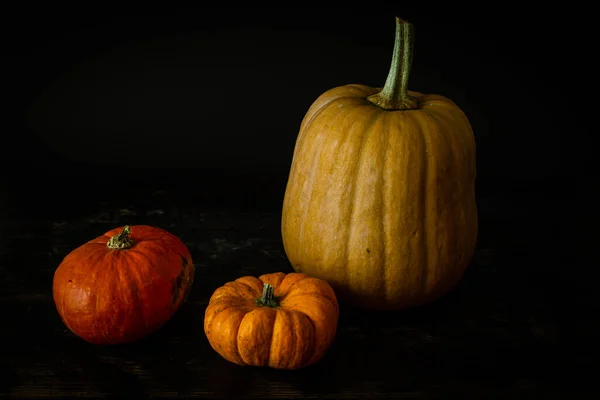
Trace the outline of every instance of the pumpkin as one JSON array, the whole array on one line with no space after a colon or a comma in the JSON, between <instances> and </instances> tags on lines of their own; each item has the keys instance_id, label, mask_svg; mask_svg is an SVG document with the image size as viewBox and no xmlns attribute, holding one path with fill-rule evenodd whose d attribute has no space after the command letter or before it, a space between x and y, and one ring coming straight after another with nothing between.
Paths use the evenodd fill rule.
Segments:
<instances>
[{"instance_id":1,"label":"pumpkin","mask_svg":"<svg viewBox=\"0 0 600 400\"><path fill-rule=\"evenodd\" d=\"M263 275L259 277L246 276L227 283L212 294L205 312L204 327L205 333L212 348L225 359L238 365L293 370L312 365L321 359L330 347L335 337L338 323L339 311L336 295L330 285L325 281L299 273L284 274L280 272Z\"/></svg>"},{"instance_id":2,"label":"pumpkin","mask_svg":"<svg viewBox=\"0 0 600 400\"><path fill-rule=\"evenodd\" d=\"M95 344L118 344L136 341L155 331L165 324L186 300L194 279L194 267L189 250L178 237L162 229L150 226L139 225L116 228L80 246L68 254L56 269L53 280L53 297L59 316L69 330L86 341Z\"/></svg>"},{"instance_id":3,"label":"pumpkin","mask_svg":"<svg viewBox=\"0 0 600 400\"><path fill-rule=\"evenodd\" d=\"M334 88L325 92L313 102L301 123L294 150L283 202L281 228L284 250L295 271L326 280L331 284L341 302L371 310L399 310L431 302L448 292L459 282L474 253L478 230L475 190L476 166L476 149L472 128L465 114L452 100L437 94L424 94L406 89L412 60L413 25L397 17L392 65L383 89L355 83Z\"/></svg>"}]
</instances>

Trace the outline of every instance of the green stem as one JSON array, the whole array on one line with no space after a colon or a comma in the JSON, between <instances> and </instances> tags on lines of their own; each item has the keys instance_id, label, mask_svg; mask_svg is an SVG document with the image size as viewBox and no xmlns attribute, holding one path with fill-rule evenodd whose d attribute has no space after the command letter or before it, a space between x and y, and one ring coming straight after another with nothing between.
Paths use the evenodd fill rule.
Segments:
<instances>
[{"instance_id":1,"label":"green stem","mask_svg":"<svg viewBox=\"0 0 600 400\"><path fill-rule=\"evenodd\" d=\"M256 300L257 304L262 307L264 306L274 308L276 308L280 305L274 295L274 288L272 284L264 283L263 288L262 297Z\"/></svg>"},{"instance_id":2,"label":"green stem","mask_svg":"<svg viewBox=\"0 0 600 400\"><path fill-rule=\"evenodd\" d=\"M412 64L413 52L413 44L414 30L412 24L396 16L396 25L395 40L392 61L388 76L384 86L380 92L368 97L368 101L386 110L405 110L416 109L418 105L417 99L408 93L408 82Z\"/></svg>"},{"instance_id":3,"label":"green stem","mask_svg":"<svg viewBox=\"0 0 600 400\"><path fill-rule=\"evenodd\" d=\"M133 246L133 240L128 236L131 232L130 226L126 225L123 229L121 233L110 238L107 243L107 247L111 249L125 249L129 248Z\"/></svg>"}]
</instances>

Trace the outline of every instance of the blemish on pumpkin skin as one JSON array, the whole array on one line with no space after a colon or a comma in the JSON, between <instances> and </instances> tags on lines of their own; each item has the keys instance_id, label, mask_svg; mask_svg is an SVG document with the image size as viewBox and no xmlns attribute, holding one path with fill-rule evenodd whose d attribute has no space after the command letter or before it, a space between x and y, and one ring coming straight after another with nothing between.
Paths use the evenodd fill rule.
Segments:
<instances>
[{"instance_id":1,"label":"blemish on pumpkin skin","mask_svg":"<svg viewBox=\"0 0 600 400\"><path fill-rule=\"evenodd\" d=\"M185 283L188 274L188 270L190 267L189 261L184 255L180 254L182 262L182 268L180 272L176 278L172 282L171 296L172 298L172 304L176 305L179 299L182 293L182 289ZM186 289L186 297L188 291Z\"/></svg>"}]
</instances>

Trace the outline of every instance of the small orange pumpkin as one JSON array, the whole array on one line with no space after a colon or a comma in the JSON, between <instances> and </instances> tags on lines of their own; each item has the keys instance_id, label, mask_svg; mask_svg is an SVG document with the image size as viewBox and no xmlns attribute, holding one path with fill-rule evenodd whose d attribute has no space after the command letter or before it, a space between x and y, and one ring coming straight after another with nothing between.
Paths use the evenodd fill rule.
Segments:
<instances>
[{"instance_id":1,"label":"small orange pumpkin","mask_svg":"<svg viewBox=\"0 0 600 400\"><path fill-rule=\"evenodd\" d=\"M166 323L185 301L194 281L194 268L189 250L178 237L160 228L141 225L114 229L80 246L66 256L55 272L53 282L53 298L61 319L74 334L91 343L98 344L118 344L136 341L156 330Z\"/></svg>"},{"instance_id":2,"label":"small orange pumpkin","mask_svg":"<svg viewBox=\"0 0 600 400\"><path fill-rule=\"evenodd\" d=\"M339 315L339 309L336 295L331 287L326 281L299 273L285 274L281 272L263 275L257 278L250 276L242 277L219 288L212 295L205 313L204 326L206 335L212 348L228 361L244 366L267 366L272 368L293 370L313 364L320 360L327 351L335 338Z\"/></svg>"}]
</instances>

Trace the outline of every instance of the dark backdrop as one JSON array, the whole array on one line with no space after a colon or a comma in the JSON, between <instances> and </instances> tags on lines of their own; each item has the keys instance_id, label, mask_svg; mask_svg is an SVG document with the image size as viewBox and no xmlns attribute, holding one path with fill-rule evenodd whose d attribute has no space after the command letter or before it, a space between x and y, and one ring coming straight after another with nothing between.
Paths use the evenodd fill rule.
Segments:
<instances>
[{"instance_id":1,"label":"dark backdrop","mask_svg":"<svg viewBox=\"0 0 600 400\"><path fill-rule=\"evenodd\" d=\"M410 88L445 95L461 105L473 125L478 148L478 202L481 218L478 251L462 292L435 311L402 319L345 316L341 348L365 345L356 354L357 364L386 353L403 356L400 376L391 368L358 368L340 351L331 365L348 366L317 381L307 374L288 379L302 390L346 391L346 380L381 382L381 392L436 384L426 390L469 390L489 393L494 385L521 385L520 393L567 385L572 393L596 386L588 376L598 360L598 293L596 279L598 224L596 178L590 164L594 148L588 140L586 120L595 117L594 61L595 47L585 8L576 8L574 2L537 8L485 2L467 9L442 9L434 3L414 1L395 8L362 2L357 8L215 8L133 7L32 5L4 6L0 13L2 36L0 75L3 104L0 110L0 254L10 268L0 268L0 281L9 289L3 299L6 321L18 315L24 322L4 324L7 344L23 337L27 346L6 352L7 369L0 365L0 386L25 370L39 352L30 377L42 377L40 383L23 385L39 394L68 388L83 390L87 378L72 379L64 366L72 362L86 376L100 362L95 349L66 345L49 301L48 278L63 255L109 221L159 221L164 226L183 219L180 205L198 204L193 215L202 215L202 225L190 226L203 281L195 295L198 308L218 282L279 264L261 245L234 254L224 236L233 244L256 236L280 252L278 216L299 124L312 102L325 90L348 83L383 85L389 68L394 35L394 14L412 21L416 30L416 48ZM287 378L249 375L215 363L209 387L242 390L250 386L283 394ZM157 376L167 377L176 363L181 369L165 380L185 390L206 384L183 362L158 364L142 346L120 357L143 360ZM86 382L118 382L111 390L128 391L120 382L133 382L131 376L102 365ZM187 361L188 342L175 340L160 348ZM427 328L413 333L433 345L413 346L411 319L440 335L431 337ZM271 213L212 213L212 207L268 209ZM162 217L131 216L125 209L166 210ZM101 222L88 219L105 211L112 216ZM197 328L197 308L187 313ZM579 229L585 224L593 227L592 234ZM185 236L185 222L176 228Z\"/></svg>"},{"instance_id":2,"label":"dark backdrop","mask_svg":"<svg viewBox=\"0 0 600 400\"><path fill-rule=\"evenodd\" d=\"M394 14L410 20L416 28L416 48L410 88L445 95L456 101L471 119L478 147L478 181L480 185L517 184L530 185L550 179L569 182L585 174L584 158L588 148L583 141L581 117L587 104L583 99L587 66L581 49L586 49L586 25L565 15L542 10L481 7L461 10L409 4L396 7L327 9L293 8L195 8L157 7L104 9L85 6L20 6L4 13L5 95L7 102L0 155L9 195L4 200L31 213L84 207L90 198L134 195L138 187L169 185L196 201L265 204L280 206L299 124L309 105L323 92L335 86L351 83L382 85L389 69L394 35Z\"/></svg>"}]
</instances>

